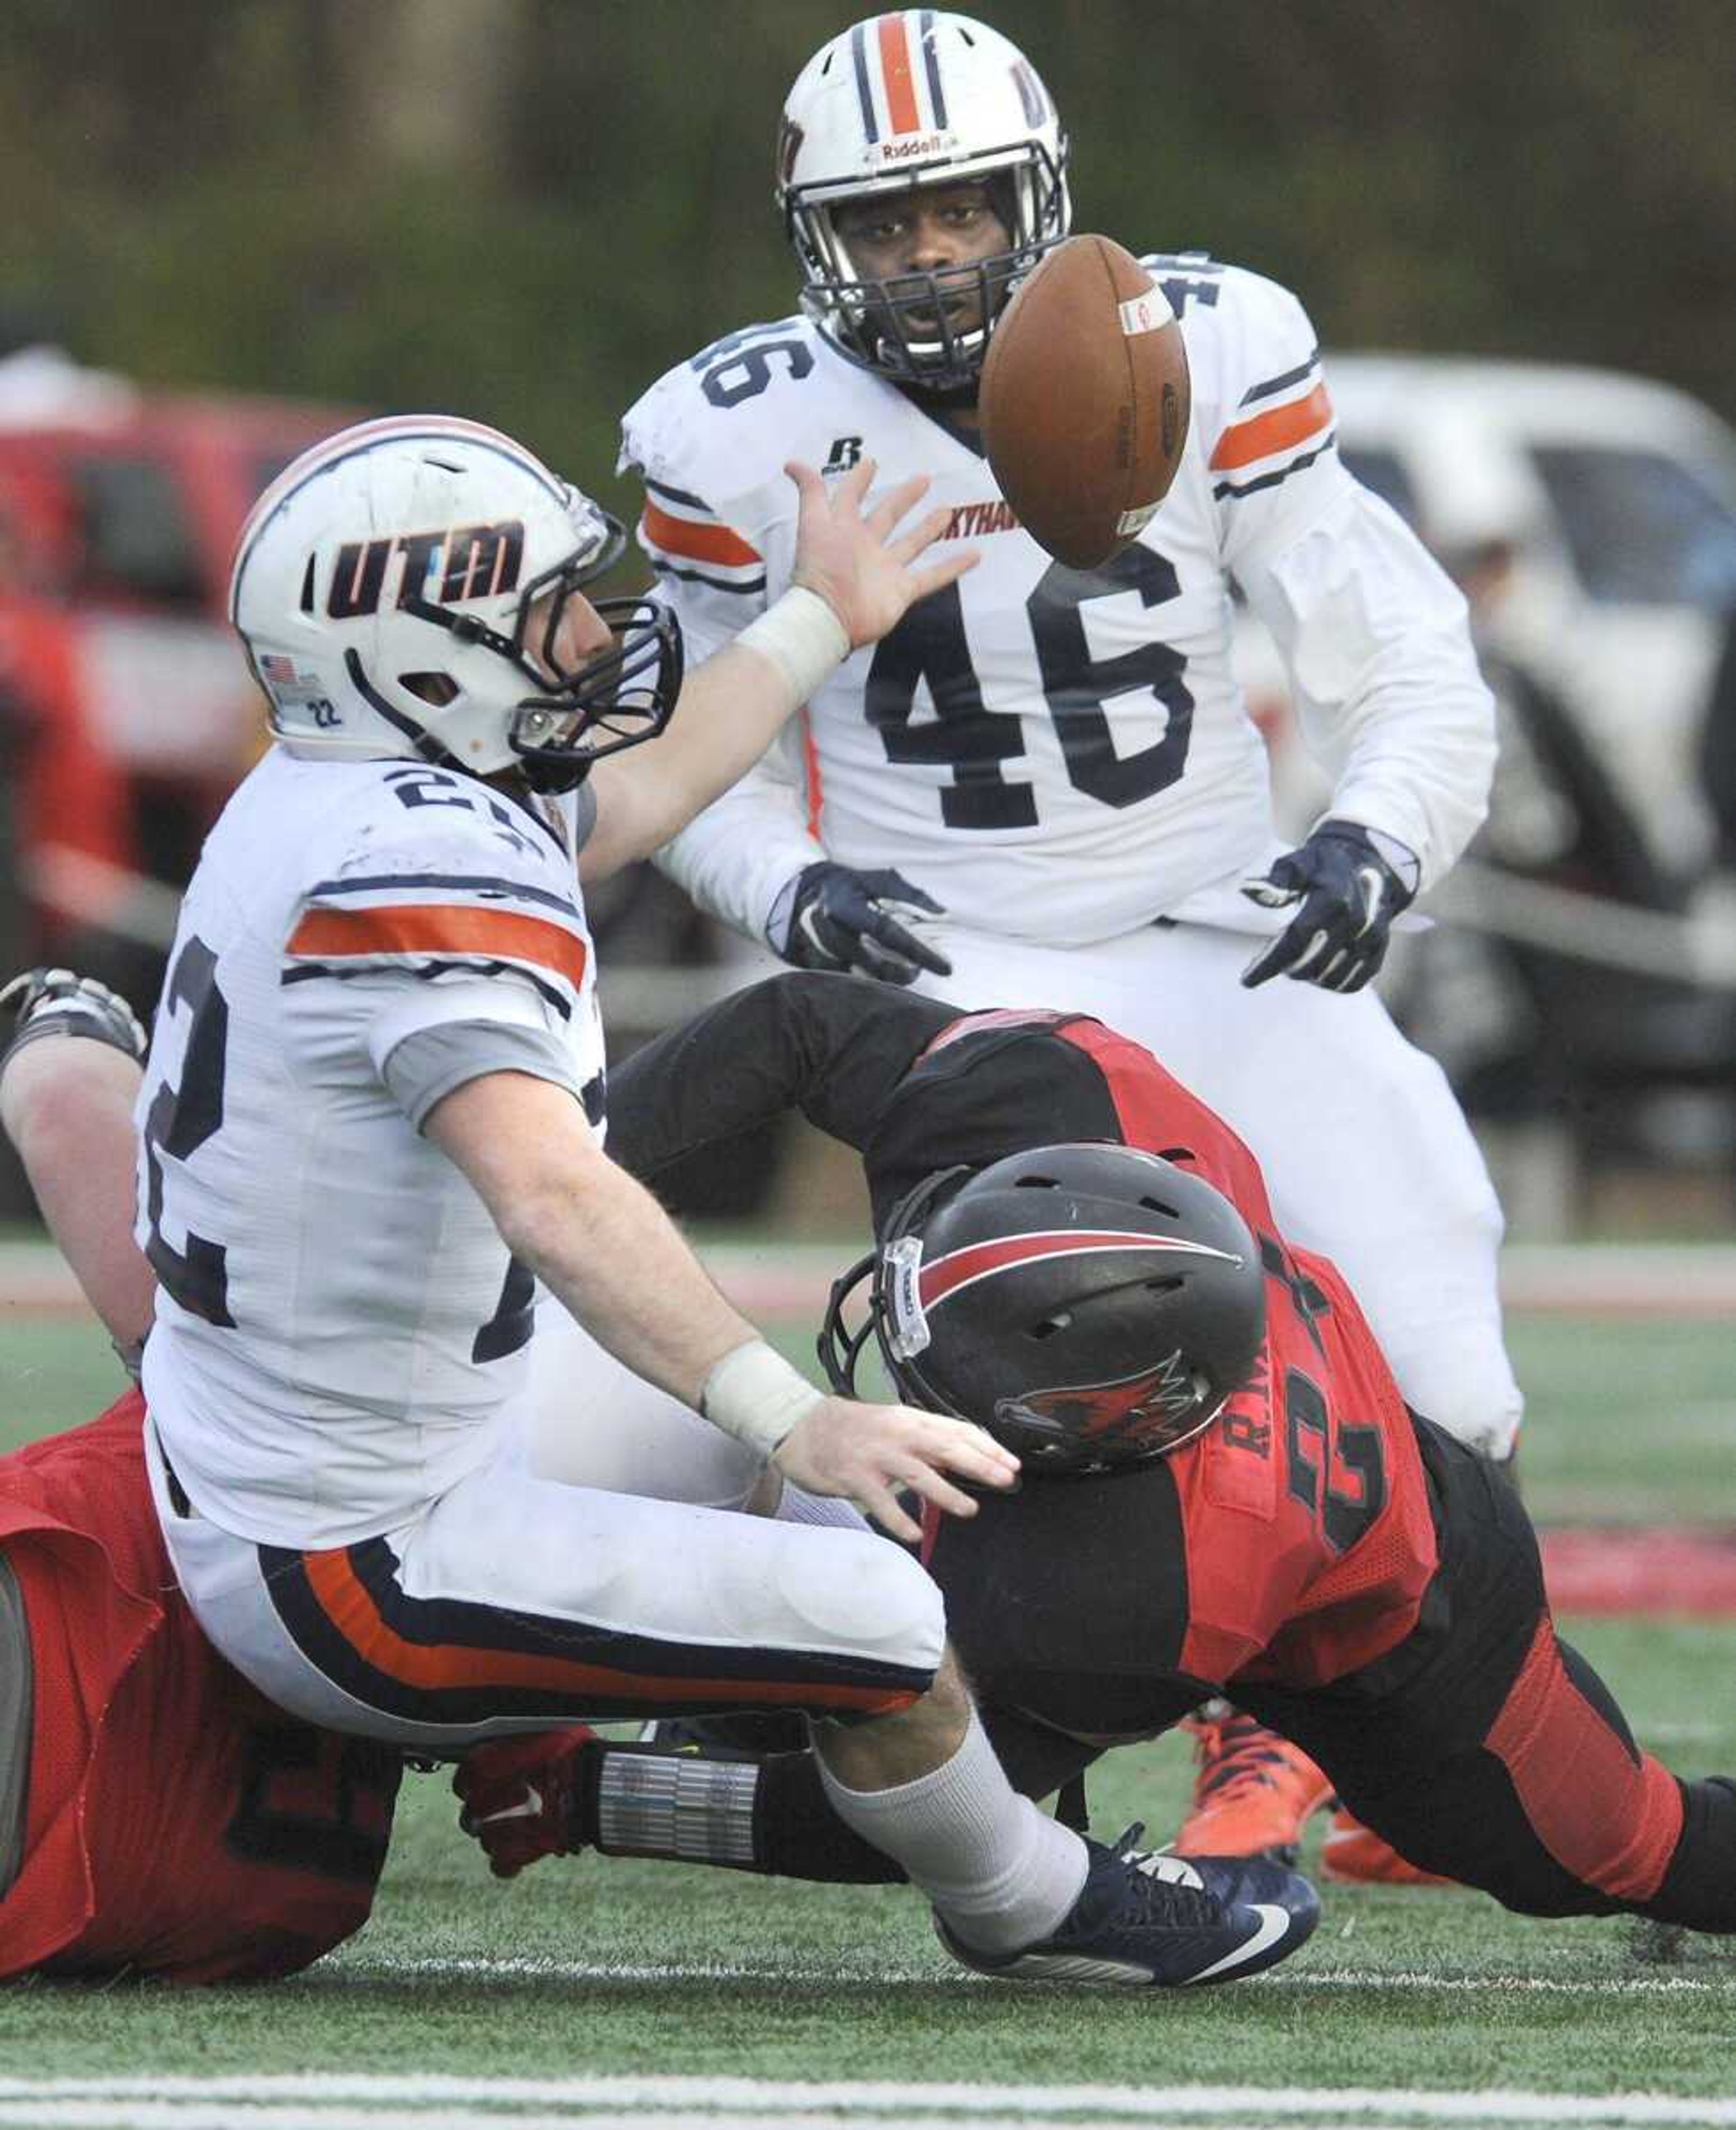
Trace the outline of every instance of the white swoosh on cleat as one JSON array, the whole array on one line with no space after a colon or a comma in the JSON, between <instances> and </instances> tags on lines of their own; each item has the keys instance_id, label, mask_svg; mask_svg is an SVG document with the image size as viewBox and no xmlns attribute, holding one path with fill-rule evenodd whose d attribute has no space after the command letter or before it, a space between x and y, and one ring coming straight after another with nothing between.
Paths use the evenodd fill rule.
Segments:
<instances>
[{"instance_id":1,"label":"white swoosh on cleat","mask_svg":"<svg viewBox=\"0 0 1736 2130\"><path fill-rule=\"evenodd\" d=\"M1188 1978L1188 1987L1242 1966L1274 1944L1284 1934L1293 1919L1289 1911L1279 1904L1249 1903L1253 1912L1262 1918L1260 1927L1250 1939L1208 1968Z\"/></svg>"}]
</instances>

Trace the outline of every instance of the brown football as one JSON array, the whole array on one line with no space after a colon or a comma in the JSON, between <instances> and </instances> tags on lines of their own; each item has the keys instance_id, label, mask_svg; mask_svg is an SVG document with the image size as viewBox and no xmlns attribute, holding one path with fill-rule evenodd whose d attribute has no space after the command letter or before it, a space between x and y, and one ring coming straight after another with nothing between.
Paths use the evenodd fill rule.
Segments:
<instances>
[{"instance_id":1,"label":"brown football","mask_svg":"<svg viewBox=\"0 0 1736 2130\"><path fill-rule=\"evenodd\" d=\"M1006 499L1031 535L1057 560L1080 570L1100 566L1131 543L1169 492L1184 449L1189 417L1189 373L1182 331L1161 289L1127 250L1102 235L1082 233L1050 251L1016 290L992 335L982 376L979 405L983 447Z\"/></svg>"}]
</instances>

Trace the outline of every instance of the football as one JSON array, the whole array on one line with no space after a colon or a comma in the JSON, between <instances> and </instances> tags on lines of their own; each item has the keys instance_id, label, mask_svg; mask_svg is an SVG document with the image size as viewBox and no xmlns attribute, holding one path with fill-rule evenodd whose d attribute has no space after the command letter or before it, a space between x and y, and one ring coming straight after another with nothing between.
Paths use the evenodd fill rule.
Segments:
<instances>
[{"instance_id":1,"label":"football","mask_svg":"<svg viewBox=\"0 0 1736 2130\"><path fill-rule=\"evenodd\" d=\"M1184 448L1189 416L1189 369L1180 326L1160 288L1126 249L1100 234L1071 236L1048 254L1016 289L990 338L978 397L983 443L1003 494L1027 532L1058 561L1078 570L1099 567L1131 543L1169 493Z\"/></svg>"}]
</instances>

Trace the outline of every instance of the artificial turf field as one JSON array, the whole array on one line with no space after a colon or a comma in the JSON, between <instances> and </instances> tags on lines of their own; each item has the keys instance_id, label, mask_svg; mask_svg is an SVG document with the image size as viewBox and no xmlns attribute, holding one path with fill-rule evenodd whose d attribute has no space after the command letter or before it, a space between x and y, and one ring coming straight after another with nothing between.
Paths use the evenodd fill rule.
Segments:
<instances>
[{"instance_id":1,"label":"artificial turf field","mask_svg":"<svg viewBox=\"0 0 1736 2130\"><path fill-rule=\"evenodd\" d=\"M443 1777L411 1776L374 1922L350 1946L297 1981L249 1991L23 1985L0 1991L0 2130L7 2124L221 2126L542 2123L952 2123L1736 2124L1736 1941L1693 1941L1670 1961L1624 1922L1528 1923L1468 1892L1325 1888L1326 1917L1311 1945L1273 1975L1219 1991L1166 1997L994 1985L951 1966L907 1889L830 1889L661 1865L557 1859L502 1887L457 1831ZM1524 1456L1527 1496L1541 1525L1736 1526L1736 1402L1730 1320L1517 1314L1511 1323L1515 1359L1532 1402ZM1736 1617L1566 1617L1563 1626L1613 1683L1642 1740L1686 1774L1736 1769ZM18 1441L93 1414L114 1392L114 1363L93 1326L0 1308L0 1440ZM1165 1832L1181 1812L1188 1778L1185 1742L1174 1737L1112 1756L1091 1779L1095 1832L1110 1837L1136 1817Z\"/></svg>"}]
</instances>

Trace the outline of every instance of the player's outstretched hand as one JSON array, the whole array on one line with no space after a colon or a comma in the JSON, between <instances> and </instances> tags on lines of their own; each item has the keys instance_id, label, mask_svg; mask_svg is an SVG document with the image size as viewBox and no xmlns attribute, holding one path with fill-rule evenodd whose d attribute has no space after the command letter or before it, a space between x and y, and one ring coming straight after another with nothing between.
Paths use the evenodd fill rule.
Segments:
<instances>
[{"instance_id":1,"label":"player's outstretched hand","mask_svg":"<svg viewBox=\"0 0 1736 2130\"><path fill-rule=\"evenodd\" d=\"M804 868L793 884L779 952L795 967L860 973L897 985L908 985L924 970L945 977L951 972L951 962L911 928L926 916L945 915L942 905L893 869L862 871L822 860Z\"/></svg>"},{"instance_id":2,"label":"player's outstretched hand","mask_svg":"<svg viewBox=\"0 0 1736 2130\"><path fill-rule=\"evenodd\" d=\"M589 1726L576 1726L560 1730L485 1741L466 1753L455 1771L452 1787L461 1803L460 1828L482 1846L495 1876L507 1879L545 1856L567 1854L575 1846L571 1832L581 1769L587 1752L602 1750L602 1741Z\"/></svg>"},{"instance_id":3,"label":"player's outstretched hand","mask_svg":"<svg viewBox=\"0 0 1736 2130\"><path fill-rule=\"evenodd\" d=\"M1014 1486L1020 1467L1016 1456L973 1424L899 1405L873 1405L830 1397L812 1409L780 1444L772 1459L784 1475L810 1492L847 1497L895 1538L915 1542L921 1527L899 1504L897 1492L910 1490L949 1514L973 1516L978 1503L944 1475L949 1473L973 1484L1004 1491Z\"/></svg>"},{"instance_id":4,"label":"player's outstretched hand","mask_svg":"<svg viewBox=\"0 0 1736 2130\"><path fill-rule=\"evenodd\" d=\"M979 559L974 548L956 549L918 568L916 560L943 533L952 513L944 507L930 511L901 532L897 528L930 485L927 475L914 475L889 490L868 510L863 508L877 468L874 461L866 458L830 488L811 466L793 461L783 469L799 490L800 503L792 582L825 599L856 648L877 641L892 628L912 604L956 580Z\"/></svg>"}]
</instances>

